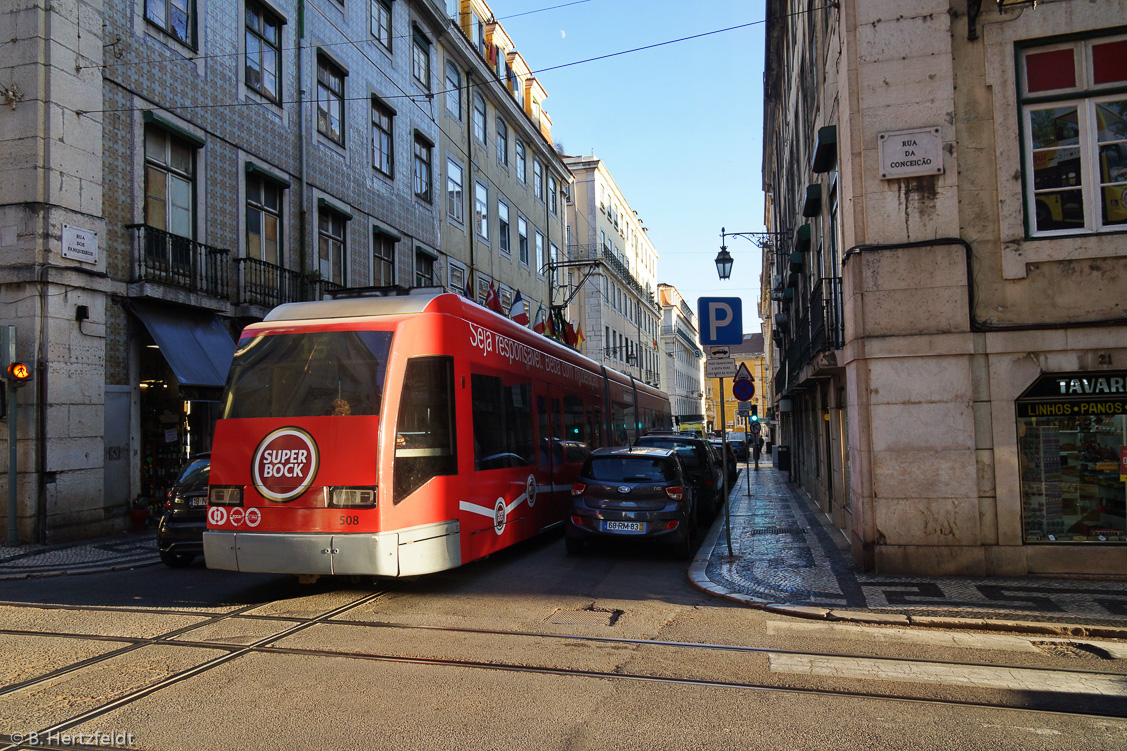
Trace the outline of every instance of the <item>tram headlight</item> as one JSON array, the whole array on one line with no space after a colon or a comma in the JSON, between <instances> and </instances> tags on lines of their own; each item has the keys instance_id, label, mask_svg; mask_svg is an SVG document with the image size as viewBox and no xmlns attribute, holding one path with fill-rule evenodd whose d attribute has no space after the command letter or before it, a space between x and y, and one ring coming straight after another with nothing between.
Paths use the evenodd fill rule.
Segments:
<instances>
[{"instance_id":1,"label":"tram headlight","mask_svg":"<svg viewBox=\"0 0 1127 751\"><path fill-rule=\"evenodd\" d=\"M371 508L376 506L376 487L334 487L329 489L329 506L337 508Z\"/></svg>"},{"instance_id":2,"label":"tram headlight","mask_svg":"<svg viewBox=\"0 0 1127 751\"><path fill-rule=\"evenodd\" d=\"M227 506L241 506L243 503L243 488L235 486L212 486L209 490L209 497L208 501L210 505Z\"/></svg>"}]
</instances>

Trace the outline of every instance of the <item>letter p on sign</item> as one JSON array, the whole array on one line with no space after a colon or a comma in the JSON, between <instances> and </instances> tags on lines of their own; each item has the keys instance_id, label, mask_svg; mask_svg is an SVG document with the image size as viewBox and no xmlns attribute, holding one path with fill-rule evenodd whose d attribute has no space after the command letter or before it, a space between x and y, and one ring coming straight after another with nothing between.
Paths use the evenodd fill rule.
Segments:
<instances>
[{"instance_id":1,"label":"letter p on sign","mask_svg":"<svg viewBox=\"0 0 1127 751\"><path fill-rule=\"evenodd\" d=\"M700 322L700 343L705 346L722 345L738 345L743 343L742 318L742 308L741 299L736 297L716 298L698 298L698 314Z\"/></svg>"}]
</instances>

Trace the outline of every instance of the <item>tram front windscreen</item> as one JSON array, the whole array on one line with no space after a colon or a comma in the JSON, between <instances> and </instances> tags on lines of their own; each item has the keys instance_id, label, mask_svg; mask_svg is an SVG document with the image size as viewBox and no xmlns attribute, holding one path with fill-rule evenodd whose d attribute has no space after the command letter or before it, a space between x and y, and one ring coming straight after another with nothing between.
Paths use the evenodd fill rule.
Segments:
<instances>
[{"instance_id":1,"label":"tram front windscreen","mask_svg":"<svg viewBox=\"0 0 1127 751\"><path fill-rule=\"evenodd\" d=\"M223 397L221 419L283 417L288 418L333 415L379 415L392 336L391 332L373 331L320 331L243 337L235 353Z\"/></svg>"}]
</instances>

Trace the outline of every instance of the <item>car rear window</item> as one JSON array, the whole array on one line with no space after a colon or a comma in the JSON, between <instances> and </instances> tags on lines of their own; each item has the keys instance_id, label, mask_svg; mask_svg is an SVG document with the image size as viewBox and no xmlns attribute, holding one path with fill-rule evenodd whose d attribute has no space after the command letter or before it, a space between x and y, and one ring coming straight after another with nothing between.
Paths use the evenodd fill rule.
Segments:
<instances>
[{"instance_id":1,"label":"car rear window","mask_svg":"<svg viewBox=\"0 0 1127 751\"><path fill-rule=\"evenodd\" d=\"M642 445L650 447L662 448L675 450L682 460L687 469L694 469L702 465L700 449L697 445L674 439L647 437L638 441L636 445Z\"/></svg>"},{"instance_id":2,"label":"car rear window","mask_svg":"<svg viewBox=\"0 0 1127 751\"><path fill-rule=\"evenodd\" d=\"M594 480L609 482L660 482L671 481L676 478L675 468L669 460L649 457L606 456L608 457L592 457L583 473L587 477Z\"/></svg>"}]
</instances>

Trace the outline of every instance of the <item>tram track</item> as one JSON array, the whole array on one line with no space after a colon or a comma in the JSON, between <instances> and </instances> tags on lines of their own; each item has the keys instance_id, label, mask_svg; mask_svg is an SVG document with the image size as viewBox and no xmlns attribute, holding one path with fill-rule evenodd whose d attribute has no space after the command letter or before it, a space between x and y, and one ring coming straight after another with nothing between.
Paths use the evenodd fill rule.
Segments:
<instances>
[{"instance_id":1,"label":"tram track","mask_svg":"<svg viewBox=\"0 0 1127 751\"><path fill-rule=\"evenodd\" d=\"M219 645L197 642L176 642L173 638L194 630L238 617L244 612L262 606L258 604L251 605L166 632L157 637L101 637L94 635L70 635L74 638L91 640L128 639L134 642L126 647L73 664L0 691L0 697L10 694L142 648L155 645L221 649L227 653L187 669L179 671L152 684L136 689L72 717L35 732L36 737L46 738L63 733L70 729L171 686L218 667L264 646L373 601L386 594L396 587L388 587L311 617L298 620L288 628L257 640L247 646ZM14 742L10 735L0 735L0 751L13 751L25 747L19 742ZM54 632L22 630L5 630L0 633L12 635L58 636Z\"/></svg>"},{"instance_id":2,"label":"tram track","mask_svg":"<svg viewBox=\"0 0 1127 751\"><path fill-rule=\"evenodd\" d=\"M814 696L862 699L940 706L981 708L1071 716L1121 719L1127 715L1127 699L1118 696L1106 697L1100 706L1123 704L1110 711L1096 707L1083 707L1077 696L1062 696L1061 706L1022 706L1014 702L973 700L924 696L878 690L790 685L774 683L562 667L427 656L423 657L381 652L275 646L277 642L316 625L326 625L506 637L577 641L583 643L654 647L681 650L704 650L819 659L849 659L965 669L981 668L1032 671L1062 678L1070 676L1124 680L1124 673L1086 668L1063 668L954 660L936 660L789 649L744 645L716 644L574 634L385 623L339 618L387 593L381 590L310 618L256 615L248 612L260 605L249 606L152 637L115 637L15 629L0 630L3 635L127 642L127 646L0 690L0 696L13 693L139 648L156 645L219 650L225 654L134 691L41 731L59 733L248 654L341 659L476 670L484 670L566 677L729 689ZM244 646L212 641L178 641L174 638L215 623L238 620L272 620L293 624ZM1 751L19 747L11 744Z\"/></svg>"}]
</instances>

